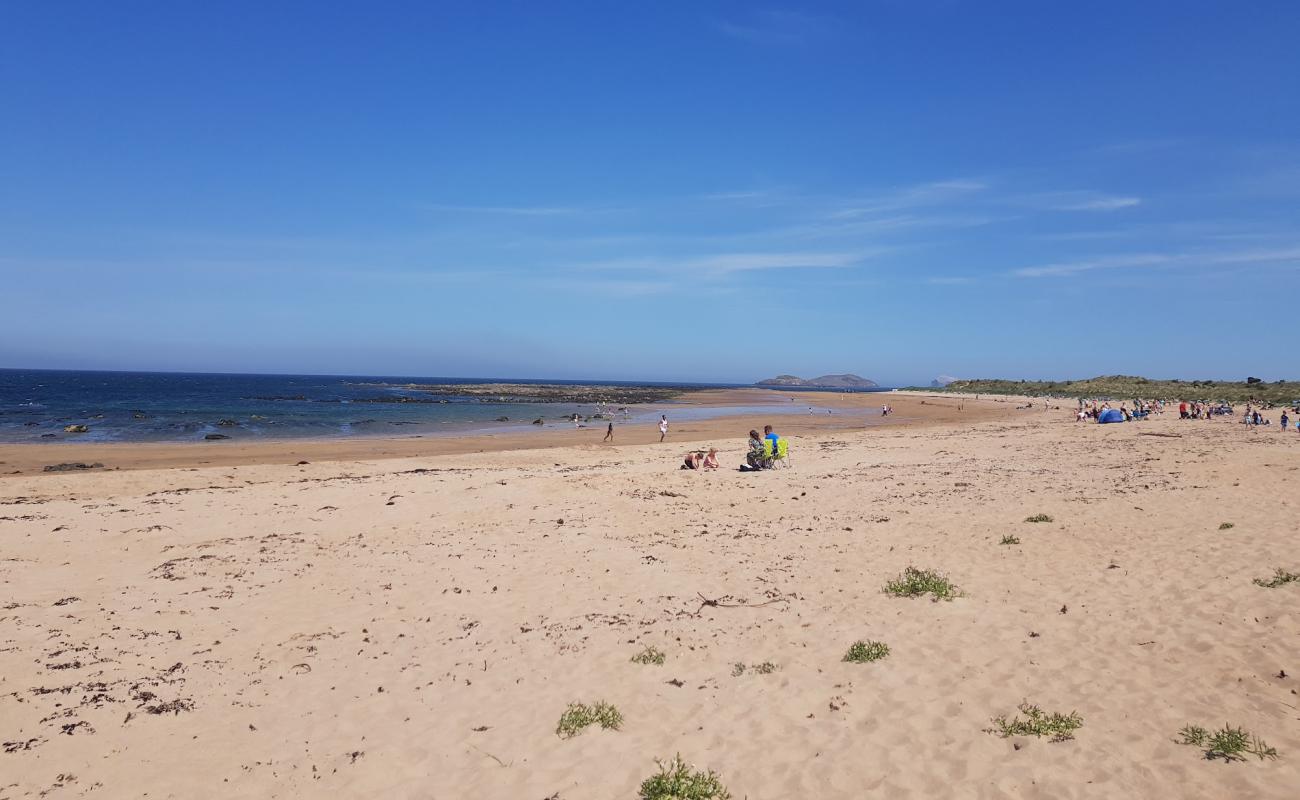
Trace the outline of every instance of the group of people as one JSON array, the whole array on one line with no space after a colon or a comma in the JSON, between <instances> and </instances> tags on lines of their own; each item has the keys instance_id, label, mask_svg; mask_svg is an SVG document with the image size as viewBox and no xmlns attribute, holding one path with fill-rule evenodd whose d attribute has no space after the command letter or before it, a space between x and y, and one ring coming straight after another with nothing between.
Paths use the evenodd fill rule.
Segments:
<instances>
[{"instance_id":1,"label":"group of people","mask_svg":"<svg viewBox=\"0 0 1300 800\"><path fill-rule=\"evenodd\" d=\"M745 462L740 466L741 471L754 471L772 468L780 452L781 437L776 433L771 425L765 425L761 435L757 430L750 430ZM686 452L681 469L692 470L707 470L719 468L716 448L710 448L707 452L702 450Z\"/></svg>"},{"instance_id":2,"label":"group of people","mask_svg":"<svg viewBox=\"0 0 1300 800\"><path fill-rule=\"evenodd\" d=\"M1242 419L1243 424L1250 426L1266 426L1271 424L1271 420L1264 416L1259 408L1248 405ZM1293 419L1284 407L1281 413L1279 430L1287 431ZM1295 425L1296 430L1300 434L1300 407L1290 409L1297 414Z\"/></svg>"}]
</instances>

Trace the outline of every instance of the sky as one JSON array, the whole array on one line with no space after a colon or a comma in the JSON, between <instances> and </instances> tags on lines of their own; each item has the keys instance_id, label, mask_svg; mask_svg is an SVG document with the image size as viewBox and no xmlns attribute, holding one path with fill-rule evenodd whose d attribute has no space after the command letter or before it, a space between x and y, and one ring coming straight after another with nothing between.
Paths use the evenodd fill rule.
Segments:
<instances>
[{"instance_id":1,"label":"sky","mask_svg":"<svg viewBox=\"0 0 1300 800\"><path fill-rule=\"evenodd\" d=\"M855 373L887 385L926 383L936 376L1062 379L1114 373L1189 379L1300 378L1300 3L916 0L769 5L747 2L127 2L7 3L0 7L0 367L749 382L777 374Z\"/></svg>"}]
</instances>

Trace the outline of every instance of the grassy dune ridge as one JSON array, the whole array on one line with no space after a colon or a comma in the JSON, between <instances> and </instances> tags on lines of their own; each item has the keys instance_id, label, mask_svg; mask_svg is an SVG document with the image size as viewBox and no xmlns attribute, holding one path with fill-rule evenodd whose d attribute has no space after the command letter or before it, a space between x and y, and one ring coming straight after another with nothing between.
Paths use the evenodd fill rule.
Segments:
<instances>
[{"instance_id":1,"label":"grassy dune ridge","mask_svg":"<svg viewBox=\"0 0 1300 800\"><path fill-rule=\"evenodd\" d=\"M1261 382L1156 380L1133 376L1114 375L1069 381L1018 381L995 379L977 379L956 381L937 391L1038 396L1138 398L1239 402L1254 401L1289 405L1300 399L1300 381Z\"/></svg>"}]
</instances>

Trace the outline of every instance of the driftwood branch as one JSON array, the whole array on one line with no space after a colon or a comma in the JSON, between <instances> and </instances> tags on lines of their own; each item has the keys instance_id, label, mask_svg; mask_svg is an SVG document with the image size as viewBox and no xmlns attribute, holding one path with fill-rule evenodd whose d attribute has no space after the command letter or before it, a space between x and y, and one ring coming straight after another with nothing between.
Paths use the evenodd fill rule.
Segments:
<instances>
[{"instance_id":1,"label":"driftwood branch","mask_svg":"<svg viewBox=\"0 0 1300 800\"><path fill-rule=\"evenodd\" d=\"M726 608L758 608L778 603L790 601L788 597L781 597L755 604L747 603L737 603L727 602L720 598L716 599L711 599L706 597L701 593L697 592L697 596L701 599L701 604L695 613L697 617L705 607Z\"/></svg>"}]
</instances>

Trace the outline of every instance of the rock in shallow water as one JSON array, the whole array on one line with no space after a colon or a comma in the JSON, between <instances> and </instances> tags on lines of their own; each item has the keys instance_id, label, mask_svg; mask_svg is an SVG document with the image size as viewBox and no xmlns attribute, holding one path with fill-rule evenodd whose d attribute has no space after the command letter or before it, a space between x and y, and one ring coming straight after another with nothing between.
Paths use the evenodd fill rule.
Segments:
<instances>
[{"instance_id":1,"label":"rock in shallow water","mask_svg":"<svg viewBox=\"0 0 1300 800\"><path fill-rule=\"evenodd\" d=\"M211 433L204 436L205 440L211 441L228 439L230 438L228 435L216 433Z\"/></svg>"},{"instance_id":2,"label":"rock in shallow water","mask_svg":"<svg viewBox=\"0 0 1300 800\"><path fill-rule=\"evenodd\" d=\"M84 433L89 431L88 426L80 424L72 424L64 427L64 431L68 433Z\"/></svg>"}]
</instances>

